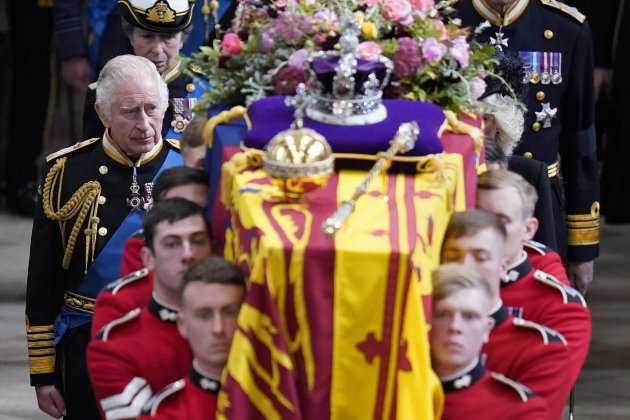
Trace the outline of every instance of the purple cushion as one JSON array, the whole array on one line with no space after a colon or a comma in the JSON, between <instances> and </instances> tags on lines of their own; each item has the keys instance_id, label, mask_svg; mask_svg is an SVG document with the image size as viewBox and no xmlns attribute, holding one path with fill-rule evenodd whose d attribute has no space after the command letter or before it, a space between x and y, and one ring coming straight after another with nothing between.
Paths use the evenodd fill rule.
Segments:
<instances>
[{"instance_id":1,"label":"purple cushion","mask_svg":"<svg viewBox=\"0 0 630 420\"><path fill-rule=\"evenodd\" d=\"M382 101L388 112L387 119L379 123L362 126L341 126L326 124L314 121L306 117L303 126L313 129L323 135L328 141L335 153L351 153L373 155L386 150L389 146L389 142L394 136L400 124L415 120L420 128L420 136L412 150L404 154L404 156L423 156L428 154L439 153L443 151L443 146L438 136L438 131L445 119L441 108L432 104L410 100L396 99ZM251 128L245 136L244 145L250 148L263 149L273 136L284 130L288 129L293 121L294 108L284 105L285 96L272 96L254 102L248 109L247 113L251 123Z\"/></svg>"}]
</instances>

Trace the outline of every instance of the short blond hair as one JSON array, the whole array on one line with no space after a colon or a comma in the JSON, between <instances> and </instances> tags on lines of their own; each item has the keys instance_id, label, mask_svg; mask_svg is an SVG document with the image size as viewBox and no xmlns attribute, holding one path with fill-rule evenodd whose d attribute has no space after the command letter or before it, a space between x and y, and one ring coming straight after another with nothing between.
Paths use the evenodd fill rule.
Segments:
<instances>
[{"instance_id":1,"label":"short blond hair","mask_svg":"<svg viewBox=\"0 0 630 420\"><path fill-rule=\"evenodd\" d=\"M505 169L498 169L484 172L479 177L477 187L478 190L494 190L512 188L517 192L521 201L523 219L534 216L535 206L538 199L538 195L535 188L519 174Z\"/></svg>"},{"instance_id":2,"label":"short blond hair","mask_svg":"<svg viewBox=\"0 0 630 420\"><path fill-rule=\"evenodd\" d=\"M432 272L433 300L438 301L444 299L461 290L479 290L485 298L487 306L485 310L489 309L493 298L493 294L490 286L487 280L477 271L463 264L457 263L448 263L440 266Z\"/></svg>"}]
</instances>

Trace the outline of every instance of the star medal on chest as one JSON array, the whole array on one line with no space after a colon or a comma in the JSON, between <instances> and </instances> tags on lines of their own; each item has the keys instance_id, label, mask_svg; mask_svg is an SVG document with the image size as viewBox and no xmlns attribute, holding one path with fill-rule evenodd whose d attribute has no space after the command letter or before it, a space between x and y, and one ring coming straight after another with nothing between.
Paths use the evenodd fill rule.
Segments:
<instances>
[{"instance_id":1,"label":"star medal on chest","mask_svg":"<svg viewBox=\"0 0 630 420\"><path fill-rule=\"evenodd\" d=\"M495 32L495 37L490 37L490 44L495 47L495 49L499 51L503 51L503 47L508 47L508 43L509 39L508 37L505 37L505 35L502 31L503 27L501 25L498 32Z\"/></svg>"},{"instance_id":2,"label":"star medal on chest","mask_svg":"<svg viewBox=\"0 0 630 420\"><path fill-rule=\"evenodd\" d=\"M549 102L545 103L542 103L542 107L541 111L535 112L537 122L543 122L543 128L547 128L551 127L551 119L556 118L557 112L557 108L551 108Z\"/></svg>"},{"instance_id":3,"label":"star medal on chest","mask_svg":"<svg viewBox=\"0 0 630 420\"><path fill-rule=\"evenodd\" d=\"M132 212L138 212L144 209L145 203L145 199L139 194L140 187L137 181L137 172L135 164L133 167L133 176L132 183L130 187L131 194L127 199L127 205Z\"/></svg>"}]
</instances>

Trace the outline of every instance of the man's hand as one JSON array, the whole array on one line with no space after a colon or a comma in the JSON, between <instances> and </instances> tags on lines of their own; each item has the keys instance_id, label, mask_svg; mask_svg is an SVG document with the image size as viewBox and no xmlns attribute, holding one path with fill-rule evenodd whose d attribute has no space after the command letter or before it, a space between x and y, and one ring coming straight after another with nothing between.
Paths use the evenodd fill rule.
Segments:
<instances>
[{"instance_id":1,"label":"man's hand","mask_svg":"<svg viewBox=\"0 0 630 420\"><path fill-rule=\"evenodd\" d=\"M61 71L62 79L70 86L74 89L83 94L86 94L87 88L91 81L91 73L89 61L86 57L75 57L62 61L61 66Z\"/></svg>"},{"instance_id":2,"label":"man's hand","mask_svg":"<svg viewBox=\"0 0 630 420\"><path fill-rule=\"evenodd\" d=\"M573 262L569 261L567 267L567 272L569 280L579 292L585 295L588 287L593 279L594 265L594 261L578 262Z\"/></svg>"},{"instance_id":3,"label":"man's hand","mask_svg":"<svg viewBox=\"0 0 630 420\"><path fill-rule=\"evenodd\" d=\"M601 94L610 95L610 93L612 82L612 70L607 68L597 67L594 70L594 96L597 101Z\"/></svg>"},{"instance_id":4,"label":"man's hand","mask_svg":"<svg viewBox=\"0 0 630 420\"><path fill-rule=\"evenodd\" d=\"M59 418L66 415L65 401L59 390L53 385L47 385L45 386L41 386L35 387L38 404L41 411L55 418Z\"/></svg>"}]
</instances>

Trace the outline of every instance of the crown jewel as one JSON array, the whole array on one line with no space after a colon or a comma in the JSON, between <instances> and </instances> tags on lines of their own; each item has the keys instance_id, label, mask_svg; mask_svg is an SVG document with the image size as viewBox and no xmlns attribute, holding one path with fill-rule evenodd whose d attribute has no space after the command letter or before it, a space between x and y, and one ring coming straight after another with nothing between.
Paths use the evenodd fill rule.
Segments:
<instances>
[{"instance_id":1,"label":"crown jewel","mask_svg":"<svg viewBox=\"0 0 630 420\"><path fill-rule=\"evenodd\" d=\"M376 123L384 120L388 113L382 103L382 89L387 85L393 66L392 61L382 56L362 54L357 51L359 30L358 24L352 19L352 15L344 14L338 51L322 51L311 54L305 63L310 86L311 101L306 108L306 115L315 121L338 125L363 125Z\"/></svg>"}]
</instances>

